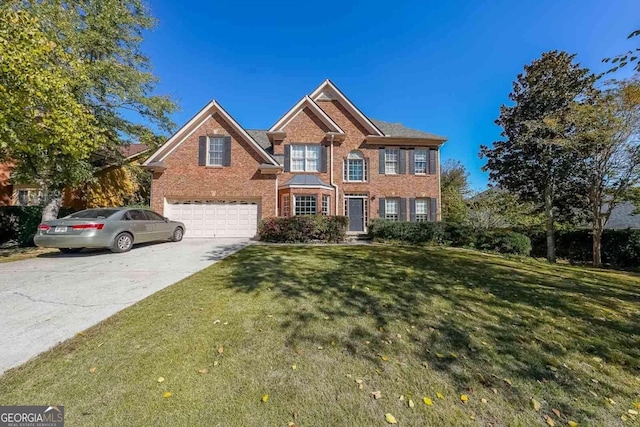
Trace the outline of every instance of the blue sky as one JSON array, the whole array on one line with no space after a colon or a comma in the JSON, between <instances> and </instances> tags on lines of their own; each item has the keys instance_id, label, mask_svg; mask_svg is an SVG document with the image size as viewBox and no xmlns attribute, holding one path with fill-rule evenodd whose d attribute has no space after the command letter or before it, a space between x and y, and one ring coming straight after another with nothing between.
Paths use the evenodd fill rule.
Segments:
<instances>
[{"instance_id":1,"label":"blue sky","mask_svg":"<svg viewBox=\"0 0 640 427\"><path fill-rule=\"evenodd\" d=\"M640 26L640 3L636 0L461 1L323 1L319 2L281 1L231 2L193 1L185 2L150 0L151 11L159 20L157 28L146 36L143 48L151 58L155 73L161 80L157 92L171 95L182 109L173 118L180 126L214 97L246 128L268 128L301 97L329 77L368 116L447 136L449 140L443 148L443 159L453 158L461 161L470 170L472 187L478 191L487 185L487 177L480 169L484 162L478 158L479 146L499 139L500 128L494 124L500 105L507 102L512 83L525 64L539 57L542 52L555 49L577 53L579 62L597 72L608 69L600 59L626 51L640 44L640 40L630 41L625 37ZM629 75L629 70L615 76Z\"/></svg>"}]
</instances>

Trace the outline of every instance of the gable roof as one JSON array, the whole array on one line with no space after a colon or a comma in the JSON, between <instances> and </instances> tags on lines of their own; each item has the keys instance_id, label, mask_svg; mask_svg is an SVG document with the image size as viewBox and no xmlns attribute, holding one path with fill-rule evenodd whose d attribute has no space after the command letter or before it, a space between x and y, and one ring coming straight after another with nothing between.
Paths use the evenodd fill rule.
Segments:
<instances>
[{"instance_id":1,"label":"gable roof","mask_svg":"<svg viewBox=\"0 0 640 427\"><path fill-rule=\"evenodd\" d=\"M185 139L198 129L206 120L215 113L219 113L248 143L270 164L277 165L277 163L257 141L243 128L239 124L233 117L228 114L216 100L212 100L175 133L145 161L143 165L147 166L151 163L157 162L161 162L183 143Z\"/></svg>"},{"instance_id":2,"label":"gable roof","mask_svg":"<svg viewBox=\"0 0 640 427\"><path fill-rule=\"evenodd\" d=\"M392 123L374 119L370 119L384 134L384 136L392 137L413 138L420 138L438 140L446 141L446 138L438 135L406 127L400 123Z\"/></svg>"},{"instance_id":3,"label":"gable roof","mask_svg":"<svg viewBox=\"0 0 640 427\"><path fill-rule=\"evenodd\" d=\"M340 134L344 134L344 132L321 108L307 95L306 95L288 111L267 131L270 132L275 132L280 131L299 113L306 108L308 108L331 130Z\"/></svg>"},{"instance_id":4,"label":"gable roof","mask_svg":"<svg viewBox=\"0 0 640 427\"><path fill-rule=\"evenodd\" d=\"M384 133L368 118L327 78L324 82L309 95L312 100L336 100L342 104L370 133L372 135L384 136Z\"/></svg>"},{"instance_id":5,"label":"gable roof","mask_svg":"<svg viewBox=\"0 0 640 427\"><path fill-rule=\"evenodd\" d=\"M150 148L145 144L131 144L118 147L118 150L125 159L129 159L134 158L140 155L148 150Z\"/></svg>"},{"instance_id":6,"label":"gable roof","mask_svg":"<svg viewBox=\"0 0 640 427\"><path fill-rule=\"evenodd\" d=\"M247 133L249 133L254 140L264 149L268 152L273 148L267 134L267 131L263 130L247 129Z\"/></svg>"}]
</instances>

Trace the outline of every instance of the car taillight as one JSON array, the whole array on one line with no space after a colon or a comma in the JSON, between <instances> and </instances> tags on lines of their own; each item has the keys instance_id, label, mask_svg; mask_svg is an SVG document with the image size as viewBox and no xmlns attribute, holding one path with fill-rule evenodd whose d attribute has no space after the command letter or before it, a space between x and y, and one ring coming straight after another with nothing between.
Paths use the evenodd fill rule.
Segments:
<instances>
[{"instance_id":1,"label":"car taillight","mask_svg":"<svg viewBox=\"0 0 640 427\"><path fill-rule=\"evenodd\" d=\"M104 224L100 223L98 224L83 224L73 225L70 227L74 230L78 230L91 229L103 230Z\"/></svg>"},{"instance_id":2,"label":"car taillight","mask_svg":"<svg viewBox=\"0 0 640 427\"><path fill-rule=\"evenodd\" d=\"M45 224L41 224L38 226L38 230L47 231L51 228L49 225Z\"/></svg>"}]
</instances>

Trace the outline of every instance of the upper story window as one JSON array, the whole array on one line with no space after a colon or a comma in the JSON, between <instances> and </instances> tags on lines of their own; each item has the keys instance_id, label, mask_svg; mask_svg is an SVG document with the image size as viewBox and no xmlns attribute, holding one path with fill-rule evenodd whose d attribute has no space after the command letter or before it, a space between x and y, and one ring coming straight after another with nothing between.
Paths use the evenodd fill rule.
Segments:
<instances>
[{"instance_id":1,"label":"upper story window","mask_svg":"<svg viewBox=\"0 0 640 427\"><path fill-rule=\"evenodd\" d=\"M208 153L207 166L223 166L224 162L225 138L221 137L208 137Z\"/></svg>"},{"instance_id":2,"label":"upper story window","mask_svg":"<svg viewBox=\"0 0 640 427\"><path fill-rule=\"evenodd\" d=\"M295 215L315 215L317 212L317 201L316 196L299 195L294 197L295 201Z\"/></svg>"},{"instance_id":3,"label":"upper story window","mask_svg":"<svg viewBox=\"0 0 640 427\"><path fill-rule=\"evenodd\" d=\"M319 172L320 145L291 145L291 172Z\"/></svg>"},{"instance_id":4,"label":"upper story window","mask_svg":"<svg viewBox=\"0 0 640 427\"><path fill-rule=\"evenodd\" d=\"M385 219L393 221L399 221L399 199L386 198L385 201Z\"/></svg>"},{"instance_id":5,"label":"upper story window","mask_svg":"<svg viewBox=\"0 0 640 427\"><path fill-rule=\"evenodd\" d=\"M428 151L425 149L416 149L414 153L415 171L416 174L427 174L428 156Z\"/></svg>"},{"instance_id":6,"label":"upper story window","mask_svg":"<svg viewBox=\"0 0 640 427\"><path fill-rule=\"evenodd\" d=\"M347 158L344 162L344 172L343 177L345 182L363 182L367 180L367 173L366 162L361 152L356 150L350 152Z\"/></svg>"},{"instance_id":7,"label":"upper story window","mask_svg":"<svg viewBox=\"0 0 640 427\"><path fill-rule=\"evenodd\" d=\"M415 199L415 218L416 222L425 222L429 221L429 199L422 198L420 199Z\"/></svg>"},{"instance_id":8,"label":"upper story window","mask_svg":"<svg viewBox=\"0 0 640 427\"><path fill-rule=\"evenodd\" d=\"M399 149L395 148L386 148L384 154L385 167L384 168L385 174L399 174Z\"/></svg>"}]
</instances>

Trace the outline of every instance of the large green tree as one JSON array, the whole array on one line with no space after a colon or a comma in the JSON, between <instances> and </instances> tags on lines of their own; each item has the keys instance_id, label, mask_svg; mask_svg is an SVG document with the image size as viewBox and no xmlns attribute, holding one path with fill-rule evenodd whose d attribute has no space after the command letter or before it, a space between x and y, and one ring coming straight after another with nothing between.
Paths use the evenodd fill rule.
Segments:
<instances>
[{"instance_id":1,"label":"large green tree","mask_svg":"<svg viewBox=\"0 0 640 427\"><path fill-rule=\"evenodd\" d=\"M490 180L499 187L516 194L520 200L534 202L539 212L544 212L547 237L547 260L555 263L555 225L558 220L572 222L584 209L586 202L581 164L578 155L567 149L567 142L572 131L571 123L568 117L572 104L592 90L596 77L586 69L573 62L575 56L564 52L552 51L543 54L541 58L525 66L524 73L518 75L509 98L514 104L501 107L500 115L496 122L502 129L503 140L494 142L492 147L482 146L480 155L488 160L483 169L489 171Z\"/></svg>"},{"instance_id":2,"label":"large green tree","mask_svg":"<svg viewBox=\"0 0 640 427\"><path fill-rule=\"evenodd\" d=\"M528 229L539 228L544 224L544 219L540 213L536 211L534 202L523 202L514 194L502 189L490 188L467 199L468 211L468 223L475 228L482 229L505 228L524 228Z\"/></svg>"},{"instance_id":3,"label":"large green tree","mask_svg":"<svg viewBox=\"0 0 640 427\"><path fill-rule=\"evenodd\" d=\"M469 174L464 166L458 161L450 160L442 164L441 169L441 176L442 220L448 222L464 222L467 216L467 206L465 200L470 194L468 180Z\"/></svg>"},{"instance_id":4,"label":"large green tree","mask_svg":"<svg viewBox=\"0 0 640 427\"><path fill-rule=\"evenodd\" d=\"M575 103L572 114L575 130L573 137L574 149L579 153L583 162L587 188L589 220L592 229L593 249L593 266L602 266L601 244L604 228L612 212L620 203L635 198L640 179L640 83L635 79L626 81L615 82L603 91L597 91L590 97L589 102Z\"/></svg>"},{"instance_id":5,"label":"large green tree","mask_svg":"<svg viewBox=\"0 0 640 427\"><path fill-rule=\"evenodd\" d=\"M28 180L38 178L47 195L43 219L55 218L61 199L61 192L64 187L73 187L89 179L95 166L118 158L117 150L120 145L136 142L156 142L158 134L167 134L173 126L169 116L177 108L170 98L153 94L158 80L152 72L149 58L141 51L142 33L154 27L155 20L142 0L12 0L7 8L17 13L26 14L36 20L41 36L55 43L71 59L62 65L61 73L74 71L79 77L66 82L63 91L69 94L93 120L93 126L86 128L83 148L92 152L87 157L84 152L71 160L57 151L48 150L47 143L67 147L63 140L34 141L29 134L22 134L19 128L14 130L16 140L31 148L26 151L21 145L11 144L4 153L15 165L18 179ZM54 70L61 66L57 61L44 64L45 68ZM67 172L72 162L74 174ZM21 96L10 92L9 97Z\"/></svg>"}]
</instances>

